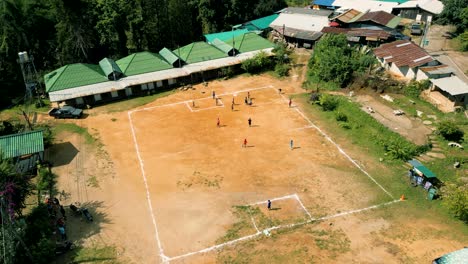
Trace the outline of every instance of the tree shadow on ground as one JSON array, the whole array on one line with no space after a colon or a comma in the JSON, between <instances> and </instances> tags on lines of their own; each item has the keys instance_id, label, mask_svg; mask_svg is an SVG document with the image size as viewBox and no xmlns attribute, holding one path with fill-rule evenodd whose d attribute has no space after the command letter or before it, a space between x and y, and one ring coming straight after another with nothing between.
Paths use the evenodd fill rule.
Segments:
<instances>
[{"instance_id":1,"label":"tree shadow on ground","mask_svg":"<svg viewBox=\"0 0 468 264\"><path fill-rule=\"evenodd\" d=\"M66 230L69 241L73 243L74 248L62 255L57 257L53 263L59 264L64 263L91 263L93 262L100 263L104 261L110 261L111 264L114 256L106 256L98 251L100 250L93 247L91 248L85 246L85 240L101 232L102 224L113 224L105 210L108 210L102 201L91 201L79 204L74 204L78 207L82 209L86 207L93 218L92 222L88 221L83 214L74 212L71 210L69 205L64 205L67 219L66 222ZM89 248L91 253L80 255L80 251L84 248ZM103 243L102 247L106 247L107 245ZM80 256L79 260L75 261L79 255ZM92 253L96 251L94 256Z\"/></svg>"},{"instance_id":2,"label":"tree shadow on ground","mask_svg":"<svg viewBox=\"0 0 468 264\"><path fill-rule=\"evenodd\" d=\"M50 161L53 166L61 166L69 164L75 157L78 154L79 150L70 142L63 142L61 143L57 143L52 145L48 150L48 155L47 160Z\"/></svg>"}]
</instances>

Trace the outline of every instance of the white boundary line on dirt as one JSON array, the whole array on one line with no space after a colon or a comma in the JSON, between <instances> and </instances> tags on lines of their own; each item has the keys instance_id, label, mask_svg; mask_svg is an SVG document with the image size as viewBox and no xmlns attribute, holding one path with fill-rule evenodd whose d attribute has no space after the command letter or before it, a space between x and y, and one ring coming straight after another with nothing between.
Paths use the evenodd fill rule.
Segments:
<instances>
[{"instance_id":1,"label":"white boundary line on dirt","mask_svg":"<svg viewBox=\"0 0 468 264\"><path fill-rule=\"evenodd\" d=\"M309 216L310 220L313 220L313 218L309 211L306 208L297 194L294 194L295 197L298 202L302 208L306 213Z\"/></svg>"},{"instance_id":2,"label":"white boundary line on dirt","mask_svg":"<svg viewBox=\"0 0 468 264\"><path fill-rule=\"evenodd\" d=\"M185 102L185 103L188 108L191 112L194 112L194 110L192 110L192 106L191 108L188 101Z\"/></svg>"},{"instance_id":3,"label":"white boundary line on dirt","mask_svg":"<svg viewBox=\"0 0 468 264\"><path fill-rule=\"evenodd\" d=\"M194 100L200 100L212 98L211 96L206 96L208 97L204 97L195 99L186 100L178 102L161 105L154 106L137 109L135 109L128 112L130 113L144 111L153 110L151 109L166 107L190 103ZM255 88L246 89L235 92L228 92L221 94L217 95L219 99L221 102L221 106L216 106L219 107L224 107L224 103L222 102L222 98L219 98L222 96L238 94L240 93L254 91L256 90L273 89L273 85L269 85L267 86L263 86ZM201 110L206 110L209 108L206 108L198 110L194 110L191 112L203 111ZM210 108L214 108L216 107L212 107Z\"/></svg>"},{"instance_id":4,"label":"white boundary line on dirt","mask_svg":"<svg viewBox=\"0 0 468 264\"><path fill-rule=\"evenodd\" d=\"M143 180L145 185L147 202L148 204L151 217L155 232L155 239L156 239L160 254L159 255L161 258L163 263L167 263L169 261L169 257L165 256L164 254L161 242L159 238L159 234L155 217L155 213L151 202L151 198L148 185L147 180L146 174L144 168L144 163L142 159L137 141L135 130L133 124L131 115L134 111L128 111L128 116L132 133L135 148L139 162Z\"/></svg>"},{"instance_id":5,"label":"white boundary line on dirt","mask_svg":"<svg viewBox=\"0 0 468 264\"><path fill-rule=\"evenodd\" d=\"M315 128L313 126L309 125L310 126L306 126L297 128L290 129L289 131L290 131L305 130L311 128Z\"/></svg>"},{"instance_id":6,"label":"white boundary line on dirt","mask_svg":"<svg viewBox=\"0 0 468 264\"><path fill-rule=\"evenodd\" d=\"M296 194L270 199L270 201L274 201L294 198L299 201L300 204L309 216L310 220L303 222L292 224L275 226L263 230L251 235L246 236L230 241L210 247L200 250L173 257L169 257L164 255L157 227L154 211L152 206L150 194L143 162L139 149L131 115L135 112L151 110L157 108L186 104L190 108L190 107L187 103L193 100L186 100L179 102L133 110L129 111L128 114L135 147L137 154L146 190L147 201L148 203L155 232L155 236L159 249L161 258L163 263L167 263L174 260L202 253L204 253L246 240L253 238L262 234L262 232L275 230L280 228L293 227L317 221L329 219L342 216L369 210L397 202L401 200L394 200L390 202L380 204L360 209L348 211L333 215L314 219L302 203ZM384 188L366 171L355 161L336 143L297 108L295 104L290 108L294 108L304 119L310 123L310 127L315 129L330 142L349 160L376 184L388 195L393 199L394 199L393 195ZM247 89L235 92L229 92L221 94L218 96L232 95L256 90L271 89L275 90L273 85L269 85L256 88ZM251 205L265 204L268 201L264 201L250 204ZM278 94L287 102L290 101L282 94ZM308 127L303 127L303 129L310 128ZM209 98L211 97L206 97L201 99ZM190 111L195 112L191 108Z\"/></svg>"},{"instance_id":7,"label":"white boundary line on dirt","mask_svg":"<svg viewBox=\"0 0 468 264\"><path fill-rule=\"evenodd\" d=\"M220 249L226 246L232 245L239 242L251 239L257 237L261 235L265 232L267 232L283 228L290 228L310 223L339 217L357 213L374 209L382 206L386 206L395 203L400 202L400 200L394 200L389 202L388 202L371 206L364 208L348 211L332 215L314 219L313 218L307 221L296 223L291 224L274 226L269 228L264 229L256 233L223 243L206 248L201 250L188 253L172 257L168 257L167 261L171 261L192 256L203 253L206 253L215 250ZM252 205L265 203L266 202L259 202ZM290 198L295 198L295 193L292 197L284 196ZM281 197L281 199L286 199L288 198Z\"/></svg>"},{"instance_id":8,"label":"white boundary line on dirt","mask_svg":"<svg viewBox=\"0 0 468 264\"><path fill-rule=\"evenodd\" d=\"M290 199L294 199L296 194L289 194L291 195L286 195L281 197L277 197L275 198L269 199L271 202L276 201ZM252 203L247 205L248 206L258 205L263 204L265 204L269 201L267 200L263 201L261 201Z\"/></svg>"},{"instance_id":9,"label":"white boundary line on dirt","mask_svg":"<svg viewBox=\"0 0 468 264\"><path fill-rule=\"evenodd\" d=\"M388 195L393 199L395 199L393 195L389 192L380 184L365 170L352 158L334 141L324 132L308 118L306 117L304 113L297 108L297 107L293 106L295 111L297 111L305 120L309 122L312 127L313 127L323 136L331 143L350 161L360 170L368 177L378 186ZM285 97L281 94L283 97L285 101L290 102Z\"/></svg>"}]
</instances>

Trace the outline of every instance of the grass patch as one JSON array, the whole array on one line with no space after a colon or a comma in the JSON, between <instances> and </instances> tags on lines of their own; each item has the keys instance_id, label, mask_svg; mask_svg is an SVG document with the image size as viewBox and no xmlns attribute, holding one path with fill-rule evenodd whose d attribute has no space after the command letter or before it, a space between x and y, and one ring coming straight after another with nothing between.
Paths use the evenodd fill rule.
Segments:
<instances>
[{"instance_id":1,"label":"grass patch","mask_svg":"<svg viewBox=\"0 0 468 264\"><path fill-rule=\"evenodd\" d=\"M72 263L89 263L116 264L121 263L117 261L117 251L115 247L109 246L105 246L101 247L85 247L76 249L73 259Z\"/></svg>"},{"instance_id":2,"label":"grass patch","mask_svg":"<svg viewBox=\"0 0 468 264\"><path fill-rule=\"evenodd\" d=\"M96 176L94 175L90 176L87 180L87 185L91 187L98 188L100 187L99 182Z\"/></svg>"},{"instance_id":3,"label":"grass patch","mask_svg":"<svg viewBox=\"0 0 468 264\"><path fill-rule=\"evenodd\" d=\"M218 244L233 240L241 237L247 235L255 233L251 220L252 208L249 206L233 206L232 211L234 216L238 219L226 232L224 236L216 240L217 245Z\"/></svg>"},{"instance_id":4,"label":"grass patch","mask_svg":"<svg viewBox=\"0 0 468 264\"><path fill-rule=\"evenodd\" d=\"M93 144L97 142L97 140L94 136L90 134L87 128L84 128L75 124L71 123L58 123L53 126L52 131L55 135L59 134L63 132L75 133L83 136L87 144Z\"/></svg>"},{"instance_id":5,"label":"grass patch","mask_svg":"<svg viewBox=\"0 0 468 264\"><path fill-rule=\"evenodd\" d=\"M145 105L154 101L159 98L165 97L172 94L176 92L176 89L172 89L170 90L163 90L151 95L135 97L130 99L126 99L121 101L95 107L99 112L103 112L110 113L126 111Z\"/></svg>"},{"instance_id":6,"label":"grass patch","mask_svg":"<svg viewBox=\"0 0 468 264\"><path fill-rule=\"evenodd\" d=\"M315 80L315 79L308 76L306 81L303 83L302 87L307 90L314 91L320 90L337 91L341 89L341 87L337 84L333 82L326 82L318 80Z\"/></svg>"}]
</instances>

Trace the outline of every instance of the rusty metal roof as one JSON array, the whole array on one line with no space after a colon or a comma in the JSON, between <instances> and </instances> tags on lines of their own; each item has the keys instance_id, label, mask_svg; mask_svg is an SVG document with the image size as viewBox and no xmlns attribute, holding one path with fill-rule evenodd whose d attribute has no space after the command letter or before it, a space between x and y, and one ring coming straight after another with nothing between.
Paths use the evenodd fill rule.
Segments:
<instances>
[{"instance_id":1,"label":"rusty metal roof","mask_svg":"<svg viewBox=\"0 0 468 264\"><path fill-rule=\"evenodd\" d=\"M388 39L391 35L391 34L383 30L377 30L361 28L342 28L326 27L321 31L324 33L330 33L339 34L341 33L351 37L365 37L372 38L378 40L384 40Z\"/></svg>"},{"instance_id":2,"label":"rusty metal roof","mask_svg":"<svg viewBox=\"0 0 468 264\"><path fill-rule=\"evenodd\" d=\"M404 66L408 66L412 68L423 65L434 60L426 51L414 43L410 41L406 40L398 40L391 43L384 44L379 47L374 49L373 51L376 57L385 59L386 62L392 62L399 67Z\"/></svg>"},{"instance_id":3,"label":"rusty metal roof","mask_svg":"<svg viewBox=\"0 0 468 264\"><path fill-rule=\"evenodd\" d=\"M363 15L363 13L359 11L354 9L351 9L331 19L334 20L338 20L344 23L348 23L352 22L356 20Z\"/></svg>"},{"instance_id":4,"label":"rusty metal roof","mask_svg":"<svg viewBox=\"0 0 468 264\"><path fill-rule=\"evenodd\" d=\"M395 16L389 13L382 11L376 11L374 12L370 12L366 13L358 19L357 18L356 22L365 22L370 21L378 24L383 26L387 26L393 28L397 26L400 21L398 19L398 23L394 23L392 20L396 21L395 20ZM389 22L392 21L392 23Z\"/></svg>"},{"instance_id":5,"label":"rusty metal roof","mask_svg":"<svg viewBox=\"0 0 468 264\"><path fill-rule=\"evenodd\" d=\"M315 41L319 39L323 34L323 33L319 31L315 31L301 30L293 28L287 27L271 26L273 29L281 34L284 32L284 35L289 37L307 40Z\"/></svg>"},{"instance_id":6,"label":"rusty metal roof","mask_svg":"<svg viewBox=\"0 0 468 264\"><path fill-rule=\"evenodd\" d=\"M446 74L453 73L454 71L452 68L447 65L441 64L443 65L431 66L421 67L420 70L426 73L433 74Z\"/></svg>"}]
</instances>

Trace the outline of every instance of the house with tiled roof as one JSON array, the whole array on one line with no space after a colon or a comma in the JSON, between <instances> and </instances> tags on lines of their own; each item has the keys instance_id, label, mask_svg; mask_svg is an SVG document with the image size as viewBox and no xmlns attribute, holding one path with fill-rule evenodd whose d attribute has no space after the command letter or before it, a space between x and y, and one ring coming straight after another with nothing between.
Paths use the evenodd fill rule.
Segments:
<instances>
[{"instance_id":1,"label":"house with tiled roof","mask_svg":"<svg viewBox=\"0 0 468 264\"><path fill-rule=\"evenodd\" d=\"M419 68L426 66L434 66L440 64L436 60L423 49L411 41L405 40L398 40L393 42L384 44L379 47L374 49L373 52L376 57L383 67L393 74L399 76L404 77L411 80L415 79Z\"/></svg>"}]
</instances>

